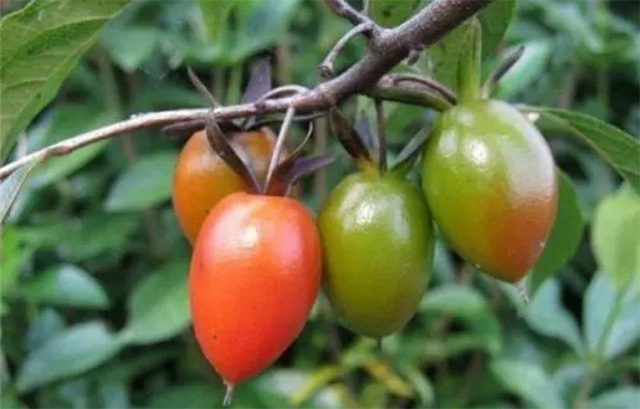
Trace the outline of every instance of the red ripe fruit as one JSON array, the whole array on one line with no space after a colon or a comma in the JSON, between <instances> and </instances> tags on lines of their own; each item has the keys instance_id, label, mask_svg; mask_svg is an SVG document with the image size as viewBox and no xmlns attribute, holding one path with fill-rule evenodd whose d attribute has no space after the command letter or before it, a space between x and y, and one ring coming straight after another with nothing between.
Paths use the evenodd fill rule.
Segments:
<instances>
[{"instance_id":1,"label":"red ripe fruit","mask_svg":"<svg viewBox=\"0 0 640 409\"><path fill-rule=\"evenodd\" d=\"M319 238L312 215L303 204L286 197L234 193L223 199L210 213L202 226L193 254L189 281L191 309L196 338L207 359L223 379L228 388L257 374L275 361L301 332L316 298L321 278L321 250Z\"/></svg>"}]
</instances>

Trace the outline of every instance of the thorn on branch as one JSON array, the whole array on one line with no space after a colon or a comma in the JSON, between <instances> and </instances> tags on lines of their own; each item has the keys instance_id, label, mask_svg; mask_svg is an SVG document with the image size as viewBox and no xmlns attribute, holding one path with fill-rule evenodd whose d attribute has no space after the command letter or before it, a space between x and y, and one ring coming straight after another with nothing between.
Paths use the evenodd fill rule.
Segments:
<instances>
[{"instance_id":1,"label":"thorn on branch","mask_svg":"<svg viewBox=\"0 0 640 409\"><path fill-rule=\"evenodd\" d=\"M319 67L320 75L324 78L328 78L332 77L334 73L333 69L333 65L337 57L351 39L356 36L361 34L371 38L376 29L375 23L367 22L356 26L351 29L340 38L332 48Z\"/></svg>"}]
</instances>

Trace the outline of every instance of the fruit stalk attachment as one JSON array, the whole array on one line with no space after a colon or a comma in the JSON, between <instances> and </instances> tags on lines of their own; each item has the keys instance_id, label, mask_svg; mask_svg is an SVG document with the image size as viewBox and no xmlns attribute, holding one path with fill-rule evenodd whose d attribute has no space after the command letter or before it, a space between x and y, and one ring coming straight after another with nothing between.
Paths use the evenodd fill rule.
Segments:
<instances>
[{"instance_id":1,"label":"fruit stalk attachment","mask_svg":"<svg viewBox=\"0 0 640 409\"><path fill-rule=\"evenodd\" d=\"M466 43L469 47L462 54L458 64L458 81L457 79L459 99L463 102L471 102L479 99L480 95L482 44L481 40L482 36L481 25L477 19L473 18L468 24L467 34L469 39Z\"/></svg>"}]
</instances>

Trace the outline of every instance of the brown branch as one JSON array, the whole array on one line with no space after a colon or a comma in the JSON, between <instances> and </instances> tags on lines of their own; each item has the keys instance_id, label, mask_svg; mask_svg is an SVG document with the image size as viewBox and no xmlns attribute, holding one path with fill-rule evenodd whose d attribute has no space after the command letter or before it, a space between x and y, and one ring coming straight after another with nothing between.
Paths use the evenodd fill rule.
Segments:
<instances>
[{"instance_id":1,"label":"brown branch","mask_svg":"<svg viewBox=\"0 0 640 409\"><path fill-rule=\"evenodd\" d=\"M325 110L351 95L358 93L370 93L382 76L407 57L412 50L431 45L458 25L489 4L493 0L436 0L398 27L381 31L375 40L375 45L354 65L340 75L326 82L320 84L310 91L290 96L253 103L215 108L216 118L227 119L285 111L291 106L300 114ZM208 109L184 109L145 114L79 135L25 156L0 168L0 180L5 178L17 169L39 155L56 156L69 153L78 148L112 137L136 130L163 126L178 122L197 120L204 121ZM338 9L341 15L357 24L370 20L350 7ZM339 3L345 5L345 1L325 0L331 6Z\"/></svg>"}]
</instances>

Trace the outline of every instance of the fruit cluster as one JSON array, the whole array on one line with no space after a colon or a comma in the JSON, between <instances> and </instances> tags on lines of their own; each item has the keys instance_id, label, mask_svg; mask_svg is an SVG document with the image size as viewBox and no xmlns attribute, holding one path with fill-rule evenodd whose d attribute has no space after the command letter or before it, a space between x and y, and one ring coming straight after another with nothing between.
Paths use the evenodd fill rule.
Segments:
<instances>
[{"instance_id":1,"label":"fruit cluster","mask_svg":"<svg viewBox=\"0 0 640 409\"><path fill-rule=\"evenodd\" d=\"M257 374L276 360L300 333L314 304L321 284L342 324L358 334L378 339L400 330L414 314L427 287L433 256L435 226L462 258L499 280L515 283L522 279L540 257L555 216L557 197L556 171L550 149L536 127L511 105L470 92L462 92L462 99L442 114L430 133L419 133L399 155L393 166L387 167L383 140L375 141L369 132L357 131L335 106L328 113L333 132L360 168L338 184L323 205L316 221L305 205L289 196L294 181L331 161L329 157L300 158L305 142L290 153L282 148L294 112L289 110L277 139L268 127L249 124L244 126L207 119L206 130L193 133L180 155L174 180L173 205L186 237L194 244L189 281L191 309L196 338L205 355L231 391L236 384ZM406 175L422 155L422 189L410 181Z\"/></svg>"}]
</instances>

